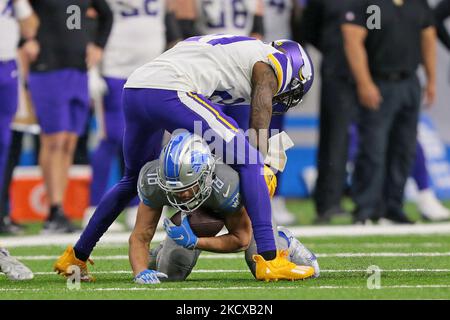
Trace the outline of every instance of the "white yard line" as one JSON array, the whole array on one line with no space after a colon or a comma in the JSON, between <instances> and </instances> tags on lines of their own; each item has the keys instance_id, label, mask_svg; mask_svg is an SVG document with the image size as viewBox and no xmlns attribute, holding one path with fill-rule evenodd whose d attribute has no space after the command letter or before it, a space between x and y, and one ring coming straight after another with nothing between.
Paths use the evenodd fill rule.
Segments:
<instances>
[{"instance_id":1,"label":"white yard line","mask_svg":"<svg viewBox=\"0 0 450 320\"><path fill-rule=\"evenodd\" d=\"M450 273L450 269L380 269L380 272L400 272L407 273L412 272L435 273ZM194 269L191 273L249 273L249 270L245 269ZM361 272L365 273L368 271L365 269L325 269L320 271L323 273L361 273ZM113 270L111 271L93 271L89 273L96 274L132 274L132 270ZM44 275L56 275L56 272L35 272L34 274L39 276Z\"/></svg>"},{"instance_id":2,"label":"white yard line","mask_svg":"<svg viewBox=\"0 0 450 320\"><path fill-rule=\"evenodd\" d=\"M144 287L140 287L122 288L118 287L100 288L81 288L79 292L94 291L159 291L219 291L250 290L268 290L268 286L253 286L231 287L192 287L170 288L162 288L148 286ZM329 289L333 290L338 289L357 289L370 290L364 286L283 286L281 287L270 287L270 291L277 290L292 290ZM374 292L385 289L421 289L450 288L450 285L444 285L432 284L430 285L404 285L382 286ZM36 288L0 288L0 292L49 292L62 291L69 292L70 290L63 288L54 288L50 289Z\"/></svg>"},{"instance_id":3,"label":"white yard line","mask_svg":"<svg viewBox=\"0 0 450 320\"><path fill-rule=\"evenodd\" d=\"M445 257L450 256L450 252L413 252L409 253L399 252L387 252L365 253L354 253L348 252L346 253L319 253L315 255L319 258L341 258L364 257ZM240 259L245 256L242 254L225 254L221 255L217 254L213 255L209 254L205 254L200 256L201 259ZM22 260L36 260L40 261L49 260L55 260L60 256L52 255L38 255L34 256L16 256L17 259ZM128 255L111 255L109 256L94 256L91 258L95 261L96 260L128 260Z\"/></svg>"},{"instance_id":4,"label":"white yard line","mask_svg":"<svg viewBox=\"0 0 450 320\"><path fill-rule=\"evenodd\" d=\"M399 225L386 225L364 226L355 225L339 226L310 226L290 227L291 232L297 237L316 237L339 236L346 237L363 236L386 235L409 235L450 234L450 223L435 223L431 224ZM42 235L15 237L0 237L0 243L7 247L33 246L46 245L64 245L73 244L79 239L79 234L70 234L66 235ZM119 233L107 232L102 238L100 244L127 244L130 232ZM159 231L155 234L154 241L161 241L165 236L165 232Z\"/></svg>"},{"instance_id":5,"label":"white yard line","mask_svg":"<svg viewBox=\"0 0 450 320\"><path fill-rule=\"evenodd\" d=\"M450 246L450 244L441 242L427 242L411 243L403 242L405 243L387 242L364 242L342 243L316 243L315 244L313 240L308 243L308 248L312 249L317 248L343 248L341 247L364 248L415 248L419 247L428 248L435 248L446 247Z\"/></svg>"}]
</instances>

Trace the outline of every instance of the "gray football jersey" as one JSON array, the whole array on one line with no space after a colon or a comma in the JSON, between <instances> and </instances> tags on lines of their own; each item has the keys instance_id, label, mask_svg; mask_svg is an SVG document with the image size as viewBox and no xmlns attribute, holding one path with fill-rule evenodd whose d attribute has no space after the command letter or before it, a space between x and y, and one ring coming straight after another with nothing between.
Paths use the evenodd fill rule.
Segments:
<instances>
[{"instance_id":1,"label":"gray football jersey","mask_svg":"<svg viewBox=\"0 0 450 320\"><path fill-rule=\"evenodd\" d=\"M242 207L241 196L239 190L239 178L238 173L229 166L219 162L216 164L213 179L212 191L210 196L204 203L201 208L222 218L226 214L235 212ZM145 205L154 208L160 208L166 205L171 206L164 191L158 186L157 179L158 160L154 160L144 165L140 172L138 183L138 193L141 200Z\"/></svg>"}]
</instances>

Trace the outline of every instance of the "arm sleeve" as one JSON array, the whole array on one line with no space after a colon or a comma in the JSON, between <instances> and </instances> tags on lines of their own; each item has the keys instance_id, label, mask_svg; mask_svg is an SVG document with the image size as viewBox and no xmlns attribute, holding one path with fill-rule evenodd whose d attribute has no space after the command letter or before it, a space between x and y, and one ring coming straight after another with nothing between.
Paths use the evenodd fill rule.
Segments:
<instances>
[{"instance_id":1,"label":"arm sleeve","mask_svg":"<svg viewBox=\"0 0 450 320\"><path fill-rule=\"evenodd\" d=\"M166 43L168 44L179 39L182 39L183 36L180 28L173 12L167 12L165 16L165 21L164 19L166 29L166 33L165 35L166 39Z\"/></svg>"},{"instance_id":2,"label":"arm sleeve","mask_svg":"<svg viewBox=\"0 0 450 320\"><path fill-rule=\"evenodd\" d=\"M444 23L446 19L450 16L450 0L442 0L438 5L433 11L436 25L438 38L447 49L450 50L450 36L448 31Z\"/></svg>"},{"instance_id":3,"label":"arm sleeve","mask_svg":"<svg viewBox=\"0 0 450 320\"><path fill-rule=\"evenodd\" d=\"M251 32L252 34L254 33L264 36L264 25L263 16L259 15L255 15L253 20L253 24Z\"/></svg>"},{"instance_id":4,"label":"arm sleeve","mask_svg":"<svg viewBox=\"0 0 450 320\"><path fill-rule=\"evenodd\" d=\"M105 47L112 28L113 20L113 14L110 8L105 0L92 0L92 5L98 13L98 27L95 38L94 43L103 49Z\"/></svg>"},{"instance_id":5,"label":"arm sleeve","mask_svg":"<svg viewBox=\"0 0 450 320\"><path fill-rule=\"evenodd\" d=\"M184 39L194 36L200 35L200 32L196 29L194 20L186 19L179 19L178 22L180 28Z\"/></svg>"}]
</instances>

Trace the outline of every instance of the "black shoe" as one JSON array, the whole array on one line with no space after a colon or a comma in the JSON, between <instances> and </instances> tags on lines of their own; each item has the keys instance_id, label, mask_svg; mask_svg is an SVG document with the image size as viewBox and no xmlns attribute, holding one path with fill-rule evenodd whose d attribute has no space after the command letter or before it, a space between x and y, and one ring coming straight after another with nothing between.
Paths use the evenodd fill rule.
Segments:
<instances>
[{"instance_id":1,"label":"black shoe","mask_svg":"<svg viewBox=\"0 0 450 320\"><path fill-rule=\"evenodd\" d=\"M318 214L315 220L314 219L314 224L326 224L330 223L332 217L335 216L340 216L349 214L349 212L348 212L341 207L337 206L329 209L323 212L318 213Z\"/></svg>"},{"instance_id":2,"label":"black shoe","mask_svg":"<svg viewBox=\"0 0 450 320\"><path fill-rule=\"evenodd\" d=\"M382 217L385 219L386 219L395 224L414 224L415 222L409 219L403 211L389 211Z\"/></svg>"},{"instance_id":3,"label":"black shoe","mask_svg":"<svg viewBox=\"0 0 450 320\"><path fill-rule=\"evenodd\" d=\"M369 225L374 223L376 219L375 215L371 211L365 210L356 210L352 212L353 224L360 225Z\"/></svg>"},{"instance_id":4,"label":"black shoe","mask_svg":"<svg viewBox=\"0 0 450 320\"><path fill-rule=\"evenodd\" d=\"M42 234L50 234L71 233L72 233L78 230L77 229L64 215L60 214L58 214L51 220L47 220L44 224L43 228L41 231Z\"/></svg>"},{"instance_id":5,"label":"black shoe","mask_svg":"<svg viewBox=\"0 0 450 320\"><path fill-rule=\"evenodd\" d=\"M25 232L25 227L19 224L13 222L8 218L10 217L6 217L0 221L0 234L13 235L23 235Z\"/></svg>"}]
</instances>

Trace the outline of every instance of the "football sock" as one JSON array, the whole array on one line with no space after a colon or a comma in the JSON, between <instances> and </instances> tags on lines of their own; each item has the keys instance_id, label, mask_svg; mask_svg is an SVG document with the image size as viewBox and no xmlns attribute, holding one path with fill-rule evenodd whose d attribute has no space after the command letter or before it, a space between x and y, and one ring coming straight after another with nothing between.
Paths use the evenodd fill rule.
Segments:
<instances>
[{"instance_id":1,"label":"football sock","mask_svg":"<svg viewBox=\"0 0 450 320\"><path fill-rule=\"evenodd\" d=\"M81 252L75 248L74 249L75 257L80 260L85 261L87 261L89 257L89 255L87 255Z\"/></svg>"},{"instance_id":2,"label":"football sock","mask_svg":"<svg viewBox=\"0 0 450 320\"><path fill-rule=\"evenodd\" d=\"M420 143L418 142L417 141L416 154L416 155L412 173L412 177L413 177L416 183L419 190L424 190L429 188L430 187L428 178L429 180L428 172L426 166L426 161L424 151Z\"/></svg>"},{"instance_id":3,"label":"football sock","mask_svg":"<svg viewBox=\"0 0 450 320\"><path fill-rule=\"evenodd\" d=\"M113 159L117 154L120 148L120 144L113 141L106 140L102 140L99 145L95 152L92 154L91 161L93 176L91 185L90 206L97 206L105 193L111 169Z\"/></svg>"},{"instance_id":4,"label":"football sock","mask_svg":"<svg viewBox=\"0 0 450 320\"><path fill-rule=\"evenodd\" d=\"M62 212L62 208L61 204L55 204L50 206L50 212L47 220L50 221L54 220L60 213L61 210Z\"/></svg>"},{"instance_id":5,"label":"football sock","mask_svg":"<svg viewBox=\"0 0 450 320\"><path fill-rule=\"evenodd\" d=\"M271 250L269 251L261 252L260 255L267 261L272 260L276 258L276 250Z\"/></svg>"},{"instance_id":6,"label":"football sock","mask_svg":"<svg viewBox=\"0 0 450 320\"><path fill-rule=\"evenodd\" d=\"M240 189L245 205L247 211L252 223L253 232L257 247L257 252L259 253L271 251L276 251L276 246L272 226L272 219L270 198L266 183L262 173L263 169L262 165L247 165L240 168L236 167L240 175Z\"/></svg>"}]
</instances>

